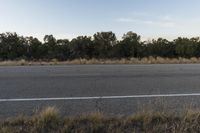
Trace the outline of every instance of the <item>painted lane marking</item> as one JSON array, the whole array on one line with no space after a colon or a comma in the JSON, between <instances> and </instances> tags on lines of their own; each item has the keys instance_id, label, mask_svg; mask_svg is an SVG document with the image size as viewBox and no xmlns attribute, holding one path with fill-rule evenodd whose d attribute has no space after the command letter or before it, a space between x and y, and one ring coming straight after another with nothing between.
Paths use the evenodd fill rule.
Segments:
<instances>
[{"instance_id":1,"label":"painted lane marking","mask_svg":"<svg viewBox=\"0 0 200 133\"><path fill-rule=\"evenodd\" d=\"M104 99L119 99L136 98L148 98L165 97L185 97L196 96L200 96L200 93L190 93L188 94L162 94L146 95L136 95L120 96L103 96L87 97L60 97L44 98L24 98L8 99L0 99L0 102L17 102L34 101L51 101L68 100L87 100Z\"/></svg>"}]
</instances>

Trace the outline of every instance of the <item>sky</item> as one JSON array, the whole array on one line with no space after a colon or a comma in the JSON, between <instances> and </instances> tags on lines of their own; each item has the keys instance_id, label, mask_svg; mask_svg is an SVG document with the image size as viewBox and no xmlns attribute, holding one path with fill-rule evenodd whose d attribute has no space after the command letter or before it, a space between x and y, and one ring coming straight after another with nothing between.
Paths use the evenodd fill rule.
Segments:
<instances>
[{"instance_id":1,"label":"sky","mask_svg":"<svg viewBox=\"0 0 200 133\"><path fill-rule=\"evenodd\" d=\"M149 39L161 37L171 40L179 36L186 37L195 37L200 36L200 7L199 9L200 1L198 0L0 0L0 33L5 32L16 32L20 35L29 36L33 36L42 39L47 34L53 34L57 39L66 38L71 39L78 36L85 35L92 36L94 33L104 31L113 31L117 36L120 39L123 34L129 31L133 31L142 36L143 39Z\"/></svg>"}]
</instances>

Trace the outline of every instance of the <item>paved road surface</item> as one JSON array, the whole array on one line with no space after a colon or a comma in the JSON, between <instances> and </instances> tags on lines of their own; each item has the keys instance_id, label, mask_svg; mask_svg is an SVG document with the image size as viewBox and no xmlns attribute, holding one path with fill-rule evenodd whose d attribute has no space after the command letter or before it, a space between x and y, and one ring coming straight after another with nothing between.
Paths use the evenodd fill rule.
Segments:
<instances>
[{"instance_id":1,"label":"paved road surface","mask_svg":"<svg viewBox=\"0 0 200 133\"><path fill-rule=\"evenodd\" d=\"M183 94L200 93L200 65L182 64L184 65L82 65L48 66L0 66L0 99L19 99L42 98L84 97L115 96L141 95L174 94ZM22 113L27 114L31 114L33 109L40 108L44 106L55 106L62 110L65 115L72 115L97 111L101 111L107 114L129 114L144 108L156 110L164 107L170 109L177 110L181 109L185 106L196 107L200 107L200 96L188 96L186 97L180 97L138 98L110 99L62 100L54 101L9 101L4 102L0 100L0 117L14 116Z\"/></svg>"}]
</instances>

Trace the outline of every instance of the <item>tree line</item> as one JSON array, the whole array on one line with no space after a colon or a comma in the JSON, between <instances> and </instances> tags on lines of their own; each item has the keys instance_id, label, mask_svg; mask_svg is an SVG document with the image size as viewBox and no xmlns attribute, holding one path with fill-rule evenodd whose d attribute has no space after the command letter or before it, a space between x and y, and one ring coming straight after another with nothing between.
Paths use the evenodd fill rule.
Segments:
<instances>
[{"instance_id":1,"label":"tree line","mask_svg":"<svg viewBox=\"0 0 200 133\"><path fill-rule=\"evenodd\" d=\"M200 57L200 37L192 38L187 38L179 37L171 41L163 38L153 39L149 41L141 41L141 36L135 33L130 31L123 35L122 40L117 40L115 33L111 32L98 32L92 36L78 36L77 38L73 38L70 42L68 39L57 39L52 35L45 35L42 43L38 38L30 37L26 37L20 36L15 33L8 33L10 32L0 34L0 60L15 60L19 59L34 60L52 60L50 59L67 60L81 58L92 59L90 58L104 59L111 58L115 59L126 58L132 58L130 57L140 58L152 56L155 57L165 57L174 58L183 57L187 58L196 57Z\"/></svg>"}]
</instances>

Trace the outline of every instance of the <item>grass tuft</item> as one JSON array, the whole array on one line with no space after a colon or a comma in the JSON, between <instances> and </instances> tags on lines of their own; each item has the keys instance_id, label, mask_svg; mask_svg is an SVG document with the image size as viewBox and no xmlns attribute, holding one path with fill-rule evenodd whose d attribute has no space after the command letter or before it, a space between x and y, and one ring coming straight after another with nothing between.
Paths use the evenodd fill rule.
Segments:
<instances>
[{"instance_id":1,"label":"grass tuft","mask_svg":"<svg viewBox=\"0 0 200 133\"><path fill-rule=\"evenodd\" d=\"M38 132L46 133L47 132L52 132L57 131L60 123L60 119L59 112L55 107L48 107L44 109L33 117L34 130Z\"/></svg>"},{"instance_id":2,"label":"grass tuft","mask_svg":"<svg viewBox=\"0 0 200 133\"><path fill-rule=\"evenodd\" d=\"M60 117L59 110L54 107L48 107L43 109L32 116L26 117L28 116L18 116L20 117L0 121L0 132L3 133L103 133L137 133L170 133L200 133L200 110L189 110L185 112L177 114L164 112L139 112L129 116L107 116L102 114L98 112L84 115L74 116Z\"/></svg>"}]
</instances>

